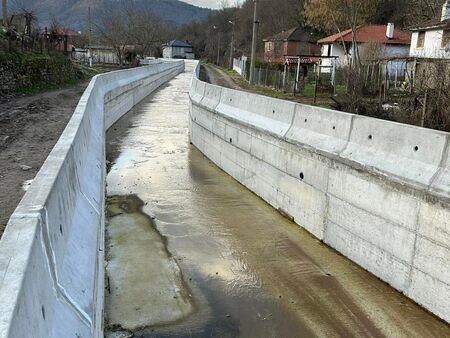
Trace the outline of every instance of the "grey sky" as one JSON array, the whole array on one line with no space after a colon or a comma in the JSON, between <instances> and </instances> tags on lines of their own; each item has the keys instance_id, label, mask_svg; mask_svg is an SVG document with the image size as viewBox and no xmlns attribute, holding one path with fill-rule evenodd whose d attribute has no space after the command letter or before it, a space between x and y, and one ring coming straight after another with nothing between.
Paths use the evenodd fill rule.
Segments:
<instances>
[{"instance_id":1,"label":"grey sky","mask_svg":"<svg viewBox=\"0 0 450 338\"><path fill-rule=\"evenodd\" d=\"M213 8L216 9L221 7L221 0L181 0L184 2L188 3L201 7ZM230 5L234 3L236 1L234 0L228 0L228 2Z\"/></svg>"}]
</instances>

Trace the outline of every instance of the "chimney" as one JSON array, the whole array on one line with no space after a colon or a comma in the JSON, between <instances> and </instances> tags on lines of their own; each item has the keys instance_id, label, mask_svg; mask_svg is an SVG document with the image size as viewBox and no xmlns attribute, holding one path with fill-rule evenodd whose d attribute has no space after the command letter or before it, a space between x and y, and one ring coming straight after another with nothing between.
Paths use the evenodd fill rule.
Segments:
<instances>
[{"instance_id":1,"label":"chimney","mask_svg":"<svg viewBox=\"0 0 450 338\"><path fill-rule=\"evenodd\" d=\"M447 0L444 4L442 9L442 13L441 20L442 22L450 19L450 0Z\"/></svg>"},{"instance_id":2,"label":"chimney","mask_svg":"<svg viewBox=\"0 0 450 338\"><path fill-rule=\"evenodd\" d=\"M390 40L392 40L394 37L394 23L389 23L387 24L386 37Z\"/></svg>"}]
</instances>

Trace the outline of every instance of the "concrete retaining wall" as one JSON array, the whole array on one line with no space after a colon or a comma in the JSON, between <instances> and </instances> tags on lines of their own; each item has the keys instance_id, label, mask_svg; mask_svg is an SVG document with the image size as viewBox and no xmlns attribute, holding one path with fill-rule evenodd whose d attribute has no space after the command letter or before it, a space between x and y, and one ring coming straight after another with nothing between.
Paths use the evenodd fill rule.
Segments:
<instances>
[{"instance_id":1,"label":"concrete retaining wall","mask_svg":"<svg viewBox=\"0 0 450 338\"><path fill-rule=\"evenodd\" d=\"M450 182L449 134L280 100L219 87L204 83L195 78L191 86L190 132L191 142L221 168L273 206L292 216L295 222L332 247L446 321L450 322Z\"/></svg>"},{"instance_id":2,"label":"concrete retaining wall","mask_svg":"<svg viewBox=\"0 0 450 338\"><path fill-rule=\"evenodd\" d=\"M184 70L184 61L154 64L150 66L114 72L94 77L82 97L67 127L11 218L0 243L0 338L21 337L103 337L104 251L103 253L105 162L105 130L130 109L159 86Z\"/></svg>"}]
</instances>

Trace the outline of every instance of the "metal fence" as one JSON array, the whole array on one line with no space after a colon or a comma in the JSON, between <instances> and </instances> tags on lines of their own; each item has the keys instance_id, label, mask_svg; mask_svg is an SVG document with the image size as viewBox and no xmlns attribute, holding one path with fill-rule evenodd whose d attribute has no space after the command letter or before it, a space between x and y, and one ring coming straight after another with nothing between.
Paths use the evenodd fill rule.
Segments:
<instances>
[{"instance_id":1,"label":"metal fence","mask_svg":"<svg viewBox=\"0 0 450 338\"><path fill-rule=\"evenodd\" d=\"M288 68L283 71L276 67L256 67L255 72L255 85L268 87L278 91L297 93L303 94L305 90L309 90L308 95L312 92L336 94L336 91L348 86L349 76L349 70L345 67L334 69L330 67L320 67L315 65L302 68L299 74L299 79L297 82L297 72L296 67ZM369 92L377 93L381 90L386 91L403 89L405 84L409 82L409 77L405 61L394 64L377 63L364 65L359 69L359 80L362 87ZM249 76L248 72L243 72L242 76L248 81Z\"/></svg>"}]
</instances>

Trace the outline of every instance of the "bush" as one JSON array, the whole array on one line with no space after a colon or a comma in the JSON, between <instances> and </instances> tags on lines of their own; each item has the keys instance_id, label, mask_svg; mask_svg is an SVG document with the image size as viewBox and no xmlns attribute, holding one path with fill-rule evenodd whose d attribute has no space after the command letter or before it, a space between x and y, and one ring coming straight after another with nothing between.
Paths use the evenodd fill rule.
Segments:
<instances>
[{"instance_id":1,"label":"bush","mask_svg":"<svg viewBox=\"0 0 450 338\"><path fill-rule=\"evenodd\" d=\"M76 72L70 60L60 53L49 54L21 53L0 53L0 92L7 92L22 91L30 89L42 89L51 86L57 86L69 82L77 79Z\"/></svg>"}]
</instances>

